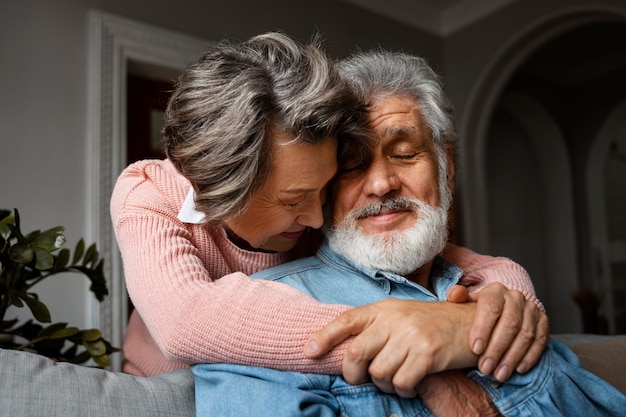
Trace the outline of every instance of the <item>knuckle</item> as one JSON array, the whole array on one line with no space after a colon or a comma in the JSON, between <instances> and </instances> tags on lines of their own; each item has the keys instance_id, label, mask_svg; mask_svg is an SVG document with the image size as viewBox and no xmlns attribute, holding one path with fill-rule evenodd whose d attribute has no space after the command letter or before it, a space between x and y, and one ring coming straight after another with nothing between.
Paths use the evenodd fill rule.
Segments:
<instances>
[{"instance_id":1,"label":"knuckle","mask_svg":"<svg viewBox=\"0 0 626 417\"><path fill-rule=\"evenodd\" d=\"M347 348L345 355L349 361L354 362L360 362L364 360L364 349L358 341L354 340Z\"/></svg>"},{"instance_id":2,"label":"knuckle","mask_svg":"<svg viewBox=\"0 0 626 417\"><path fill-rule=\"evenodd\" d=\"M368 369L370 375L372 379L378 384L385 385L389 386L391 383L393 375L390 374L388 370L383 367L375 366L377 365L372 364Z\"/></svg>"},{"instance_id":3,"label":"knuckle","mask_svg":"<svg viewBox=\"0 0 626 417\"><path fill-rule=\"evenodd\" d=\"M527 300L526 299L522 292L521 292L517 290L510 290L508 294L515 302L521 305L526 305Z\"/></svg>"},{"instance_id":4,"label":"knuckle","mask_svg":"<svg viewBox=\"0 0 626 417\"><path fill-rule=\"evenodd\" d=\"M338 316L335 318L335 322L342 326L347 327L349 327L354 323L355 319L354 315L353 310L349 310L342 313Z\"/></svg>"},{"instance_id":5,"label":"knuckle","mask_svg":"<svg viewBox=\"0 0 626 417\"><path fill-rule=\"evenodd\" d=\"M506 314L508 315L504 315L500 318L503 328L513 332L519 332L522 327L522 318L518 316L514 315Z\"/></svg>"},{"instance_id":6,"label":"knuckle","mask_svg":"<svg viewBox=\"0 0 626 417\"><path fill-rule=\"evenodd\" d=\"M549 334L548 332L544 333L543 332L539 332L535 334L535 341L544 347L547 346L549 339Z\"/></svg>"},{"instance_id":7,"label":"knuckle","mask_svg":"<svg viewBox=\"0 0 626 417\"><path fill-rule=\"evenodd\" d=\"M410 397L416 395L416 388L411 380L402 377L398 377L393 379L393 385L395 390L400 396L405 397Z\"/></svg>"},{"instance_id":8,"label":"knuckle","mask_svg":"<svg viewBox=\"0 0 626 417\"><path fill-rule=\"evenodd\" d=\"M491 298L487 298L482 304L481 308L488 313L495 316L499 316L502 314L503 308L503 303L499 302L499 301Z\"/></svg>"},{"instance_id":9,"label":"knuckle","mask_svg":"<svg viewBox=\"0 0 626 417\"><path fill-rule=\"evenodd\" d=\"M517 338L523 341L527 344L531 342L536 339L537 335L536 334L536 327L532 326L522 326L517 335Z\"/></svg>"}]
</instances>

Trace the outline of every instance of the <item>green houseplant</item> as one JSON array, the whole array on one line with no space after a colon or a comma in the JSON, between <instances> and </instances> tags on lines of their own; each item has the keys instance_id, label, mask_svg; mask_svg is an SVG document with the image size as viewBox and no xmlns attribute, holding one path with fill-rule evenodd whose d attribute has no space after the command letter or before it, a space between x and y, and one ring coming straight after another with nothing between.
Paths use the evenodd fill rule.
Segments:
<instances>
[{"instance_id":1,"label":"green houseplant","mask_svg":"<svg viewBox=\"0 0 626 417\"><path fill-rule=\"evenodd\" d=\"M86 248L82 238L77 244L72 255L69 249L62 248L65 243L64 227L55 227L42 232L38 230L25 234L21 230L19 211L15 209L13 214L5 209L0 211L0 348L23 350L37 353L56 360L82 364L92 359L100 368L110 365L110 353L120 351L103 338L102 333L96 329L80 329L64 323L48 324L52 321L48 308L32 290L37 283L60 274L66 275L71 272L81 274L91 281L90 290L100 302L109 294L103 272L103 263L94 244ZM12 311L10 307L17 308L28 307L34 319L30 319L23 322L16 318L5 318Z\"/></svg>"}]
</instances>

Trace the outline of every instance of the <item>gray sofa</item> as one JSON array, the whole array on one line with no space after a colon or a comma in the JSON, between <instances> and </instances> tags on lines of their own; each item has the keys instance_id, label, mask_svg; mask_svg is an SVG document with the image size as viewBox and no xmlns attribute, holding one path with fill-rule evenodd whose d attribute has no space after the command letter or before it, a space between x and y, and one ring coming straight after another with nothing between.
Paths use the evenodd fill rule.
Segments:
<instances>
[{"instance_id":1,"label":"gray sofa","mask_svg":"<svg viewBox=\"0 0 626 417\"><path fill-rule=\"evenodd\" d=\"M189 370L185 369L149 378L143 378L64 363L56 363L49 359L36 354L0 349L0 415L26 417L108 417L112 416L153 417L191 417L195 415L193 377ZM601 377L626 394L626 336L564 335L554 335L556 339L570 346L579 356L582 366Z\"/></svg>"}]
</instances>

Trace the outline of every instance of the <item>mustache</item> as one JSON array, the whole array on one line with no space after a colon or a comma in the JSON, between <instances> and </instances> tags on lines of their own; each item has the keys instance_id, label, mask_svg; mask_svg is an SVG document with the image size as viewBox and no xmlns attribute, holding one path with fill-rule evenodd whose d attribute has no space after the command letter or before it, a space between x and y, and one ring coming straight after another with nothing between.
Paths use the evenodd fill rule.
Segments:
<instances>
[{"instance_id":1,"label":"mustache","mask_svg":"<svg viewBox=\"0 0 626 417\"><path fill-rule=\"evenodd\" d=\"M369 216L378 215L383 211L392 210L414 210L419 208L422 202L403 197L386 198L385 200L374 202L362 207L351 211L347 216L347 220L359 220Z\"/></svg>"}]
</instances>

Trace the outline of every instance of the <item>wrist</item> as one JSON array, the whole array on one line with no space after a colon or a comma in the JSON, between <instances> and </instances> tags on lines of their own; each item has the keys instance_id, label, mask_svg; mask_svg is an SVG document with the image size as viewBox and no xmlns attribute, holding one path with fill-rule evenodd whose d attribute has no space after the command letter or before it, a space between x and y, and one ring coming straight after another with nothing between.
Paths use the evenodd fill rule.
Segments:
<instances>
[{"instance_id":1,"label":"wrist","mask_svg":"<svg viewBox=\"0 0 626 417\"><path fill-rule=\"evenodd\" d=\"M483 388L475 382L466 376L465 371L457 370L428 375L417 387L417 391L423 402L435 416L442 415L453 415L463 417L497 417L501 415L489 396Z\"/></svg>"}]
</instances>

